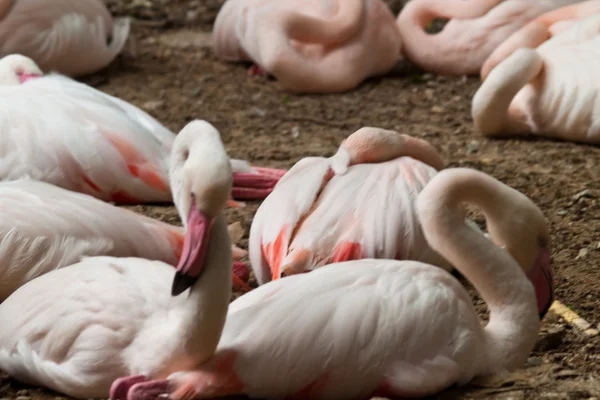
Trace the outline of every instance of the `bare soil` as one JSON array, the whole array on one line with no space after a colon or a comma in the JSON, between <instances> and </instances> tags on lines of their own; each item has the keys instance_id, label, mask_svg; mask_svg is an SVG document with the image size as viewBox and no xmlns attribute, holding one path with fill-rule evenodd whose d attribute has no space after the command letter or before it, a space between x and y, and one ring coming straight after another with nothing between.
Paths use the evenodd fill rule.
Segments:
<instances>
[{"instance_id":1,"label":"bare soil","mask_svg":"<svg viewBox=\"0 0 600 400\"><path fill-rule=\"evenodd\" d=\"M553 250L552 255L558 299L597 327L600 320L600 184L596 176L600 167L600 148L563 142L543 140L488 140L475 133L470 115L471 99L479 83L477 78L443 77L427 74L403 64L387 76L369 80L353 91L340 95L294 95L281 91L276 81L249 77L246 65L219 62L210 52L209 32L222 0L106 0L114 14L134 17L133 35L125 52L108 68L84 81L147 110L174 131L178 131L189 121L198 118L209 120L221 131L231 156L246 159L257 165L288 168L301 158L308 155L331 156L346 136L362 126L379 126L424 138L437 147L451 167L463 166L476 168L492 175L529 196L541 207L551 224ZM600 337L589 338L550 312L544 322L538 343L525 369L509 375L480 381L437 395L435 399L600 399ZM15 398L19 400L65 398L57 394L20 384L0 375L0 400ZM168 222L180 223L175 209L170 206L136 206L133 210ZM230 222L241 221L247 234L241 244L244 248L257 202L241 210L228 211ZM400 9L402 1L389 1L396 12Z\"/></svg>"}]
</instances>

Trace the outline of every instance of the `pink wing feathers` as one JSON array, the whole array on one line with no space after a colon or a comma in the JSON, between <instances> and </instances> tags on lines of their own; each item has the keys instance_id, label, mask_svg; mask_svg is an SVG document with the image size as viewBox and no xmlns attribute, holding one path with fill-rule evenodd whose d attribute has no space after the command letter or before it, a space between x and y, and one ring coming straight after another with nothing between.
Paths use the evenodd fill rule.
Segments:
<instances>
[{"instance_id":1,"label":"pink wing feathers","mask_svg":"<svg viewBox=\"0 0 600 400\"><path fill-rule=\"evenodd\" d=\"M0 161L0 180L8 180L26 177L48 182L67 189L88 194L103 200L110 200L118 202L156 202L169 201L171 197L168 178L168 158L170 145L167 141L168 134L160 129L154 129L158 123L146 113L146 125L139 122L142 116L139 110L136 120L130 117L131 112L98 91L61 76L50 76L31 80L19 86L8 86L0 88L0 129L3 133Z\"/></svg>"}]
</instances>

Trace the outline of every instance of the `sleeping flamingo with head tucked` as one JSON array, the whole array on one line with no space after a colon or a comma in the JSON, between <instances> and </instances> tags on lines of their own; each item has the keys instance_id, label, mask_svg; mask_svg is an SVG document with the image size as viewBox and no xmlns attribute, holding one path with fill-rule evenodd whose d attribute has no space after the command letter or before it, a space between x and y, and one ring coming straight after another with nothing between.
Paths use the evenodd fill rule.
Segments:
<instances>
[{"instance_id":1,"label":"sleeping flamingo with head tucked","mask_svg":"<svg viewBox=\"0 0 600 400\"><path fill-rule=\"evenodd\" d=\"M260 284L288 275L309 271L330 263L365 258L403 259L418 260L450 268L443 258L433 251L427 243L416 217L414 203L418 194L443 165L441 157L434 148L425 141L392 131L366 126L352 134L344 141L335 155L329 158L310 157L300 160L282 179L258 209L251 227L249 242L249 254L251 265Z\"/></svg>"},{"instance_id":2,"label":"sleeping flamingo with head tucked","mask_svg":"<svg viewBox=\"0 0 600 400\"><path fill-rule=\"evenodd\" d=\"M519 48L536 48L544 42L554 36L564 31L578 21L594 14L600 13L600 0L588 0L580 3L559 8L544 14L530 22L518 31L514 33L499 46L494 51L486 60L481 70L481 79L485 80L493 68Z\"/></svg>"},{"instance_id":3,"label":"sleeping flamingo with head tucked","mask_svg":"<svg viewBox=\"0 0 600 400\"><path fill-rule=\"evenodd\" d=\"M168 162L175 135L152 117L135 106L66 77L56 74L44 75L31 59L18 55L12 55L0 59L0 180L14 180L26 177L51 183L69 190L85 193L103 200L123 203L166 202L172 200L168 177ZM232 194L236 199L263 199L286 171L266 168L252 168L242 160L231 160L235 173Z\"/></svg>"},{"instance_id":4,"label":"sleeping flamingo with head tucked","mask_svg":"<svg viewBox=\"0 0 600 400\"><path fill-rule=\"evenodd\" d=\"M0 305L0 364L4 371L21 381L44 386L77 398L107 398L112 381L123 375L144 374L153 378L164 378L174 372L193 368L211 359L219 340L230 300L231 287L232 253L226 220L222 213L231 190L233 178L230 162L217 130L203 121L194 121L186 126L175 139L170 172L175 202L186 228L185 241L177 269L167 263L136 258L90 257L76 264L48 273L25 284Z\"/></svg>"},{"instance_id":5,"label":"sleeping flamingo with head tucked","mask_svg":"<svg viewBox=\"0 0 600 400\"><path fill-rule=\"evenodd\" d=\"M353 89L368 77L387 73L398 61L401 50L401 42L394 18L388 6L381 0L296 0L292 1L266 0L227 0L219 12L213 28L213 47L217 56L228 61L252 61L258 64L251 69L251 73L270 74L276 77L283 88L296 92L340 92Z\"/></svg>"},{"instance_id":6,"label":"sleeping flamingo with head tucked","mask_svg":"<svg viewBox=\"0 0 600 400\"><path fill-rule=\"evenodd\" d=\"M119 257L139 257L151 260L158 260L175 266L183 250L185 231L181 228L152 219L122 208L116 207L87 195L70 191L42 182L31 180L20 180L0 183L0 303L25 283L53 270L74 264L84 257L105 255ZM234 287L249 290L245 283L248 267L243 263L235 261L234 266ZM234 258L240 258L247 253L233 245Z\"/></svg>"},{"instance_id":7,"label":"sleeping flamingo with head tucked","mask_svg":"<svg viewBox=\"0 0 600 400\"><path fill-rule=\"evenodd\" d=\"M129 34L130 22L128 18L112 18L103 1L99 0L0 0L0 57L16 53L25 55L33 59L45 71L55 71L71 76L78 76L93 73L107 66L121 51Z\"/></svg>"},{"instance_id":8,"label":"sleeping flamingo with head tucked","mask_svg":"<svg viewBox=\"0 0 600 400\"><path fill-rule=\"evenodd\" d=\"M501 373L523 367L534 345L540 328L540 321L554 300L548 228L542 213L527 197L480 172L468 169L448 169L438 173L417 197L417 211L427 239L433 249L443 255L474 285L491 310L489 322L483 327L466 290L451 274L435 266L415 261L363 260L333 264L313 272L270 282L237 299L230 305L222 336L214 356L193 371L180 371L163 380L149 381L142 376L117 380L111 389L111 400L150 400L168 397L173 400L188 400L242 394L255 398L282 398L348 400L381 396L391 398L411 398L432 395L454 384L465 384L477 376ZM485 214L492 241L465 224L462 201L479 206Z\"/></svg>"},{"instance_id":9,"label":"sleeping flamingo with head tucked","mask_svg":"<svg viewBox=\"0 0 600 400\"><path fill-rule=\"evenodd\" d=\"M404 54L410 61L427 71L449 75L477 74L485 60L503 40L532 19L548 11L584 0L412 0L403 8L397 20L403 43ZM437 18L446 18L450 19L441 32L429 35L424 28Z\"/></svg>"},{"instance_id":10,"label":"sleeping flamingo with head tucked","mask_svg":"<svg viewBox=\"0 0 600 400\"><path fill-rule=\"evenodd\" d=\"M473 98L472 113L476 128L484 135L494 137L531 134L579 142L600 144L600 103L596 101L600 85L600 12L579 21L566 21L567 26L558 21L560 32L535 49L519 48L490 71Z\"/></svg>"}]
</instances>

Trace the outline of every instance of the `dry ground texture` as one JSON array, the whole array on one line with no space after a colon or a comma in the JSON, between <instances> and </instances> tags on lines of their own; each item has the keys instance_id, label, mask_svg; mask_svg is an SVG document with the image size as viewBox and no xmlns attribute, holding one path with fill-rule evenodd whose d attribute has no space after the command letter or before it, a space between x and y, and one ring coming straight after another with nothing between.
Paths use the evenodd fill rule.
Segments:
<instances>
[{"instance_id":1,"label":"dry ground texture","mask_svg":"<svg viewBox=\"0 0 600 400\"><path fill-rule=\"evenodd\" d=\"M470 116L470 102L478 84L478 78L448 78L429 75L408 66L401 66L388 76L367 81L356 90L342 95L299 96L282 92L275 81L247 77L247 66L222 63L211 54L208 37L216 14L223 0L106 0L114 14L134 17L132 40L123 55L105 71L84 80L88 83L145 109L173 130L178 131L190 120L198 118L209 120L221 131L232 157L248 159L258 165L288 168L306 155L331 156L346 136L362 126L378 126L425 138L438 148L450 167L464 166L480 169L530 196L542 209L551 223L557 298L597 327L600 319L600 183L596 177L600 166L600 148L546 140L488 140L475 133ZM545 320L538 344L525 369L505 377L482 381L438 395L435 399L592 399L600 398L600 339L587 337L551 312ZM57 394L25 386L0 375L0 400L11 398L21 400L62 398ZM135 211L169 222L180 223L174 207L138 206ZM246 246L246 239L257 202L242 210L229 211L230 222L241 221L247 234L241 245ZM396 13L402 1L389 1Z\"/></svg>"}]
</instances>

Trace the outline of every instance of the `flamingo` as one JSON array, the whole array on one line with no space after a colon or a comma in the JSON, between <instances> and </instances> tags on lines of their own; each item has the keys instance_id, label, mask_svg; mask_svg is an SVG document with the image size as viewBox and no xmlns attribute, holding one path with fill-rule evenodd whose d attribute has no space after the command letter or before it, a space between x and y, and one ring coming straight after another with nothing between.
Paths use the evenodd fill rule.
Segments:
<instances>
[{"instance_id":1,"label":"flamingo","mask_svg":"<svg viewBox=\"0 0 600 400\"><path fill-rule=\"evenodd\" d=\"M546 13L533 20L513 34L500 45L494 51L487 59L483 65L481 71L481 76L482 80L486 79L492 69L511 54L518 48L536 48L544 42L554 36L564 31L576 22L589 16L600 12L600 1L596 0L589 0L579 3L562 7Z\"/></svg>"},{"instance_id":2,"label":"flamingo","mask_svg":"<svg viewBox=\"0 0 600 400\"><path fill-rule=\"evenodd\" d=\"M43 182L27 180L0 183L0 302L27 282L53 270L74 264L84 257L106 255L117 257L139 257L151 260L157 260L175 266L183 250L185 231L181 228L146 217L125 209L116 207L87 195L69 191ZM245 282L247 267L243 262L235 262L233 279L235 288L249 290ZM235 246L231 246L235 259L245 256L246 252Z\"/></svg>"},{"instance_id":3,"label":"flamingo","mask_svg":"<svg viewBox=\"0 0 600 400\"><path fill-rule=\"evenodd\" d=\"M0 60L0 181L13 180L25 177L50 183L66 189L87 194L105 201L130 204L149 202L167 202L172 200L168 177L168 162L175 135L147 113L128 103L61 75L55 74L44 75L32 59L19 55L9 55ZM253 168L243 160L232 160L235 174L232 195L238 199L263 199L286 171L267 168Z\"/></svg>"},{"instance_id":4,"label":"flamingo","mask_svg":"<svg viewBox=\"0 0 600 400\"><path fill-rule=\"evenodd\" d=\"M176 193L175 203L186 226L185 242L176 272L170 264L138 258L89 257L76 264L48 273L25 284L0 305L0 318L3 322L0 334L0 364L3 370L20 381L43 386L76 398L107 398L112 381L121 375L144 374L154 378L166 377L173 372L192 368L209 360L214 352L222 332L231 293L232 252L226 220L222 213L232 186L232 172L229 159L216 129L206 122L194 121L187 125L175 139L169 175Z\"/></svg>"},{"instance_id":5,"label":"flamingo","mask_svg":"<svg viewBox=\"0 0 600 400\"><path fill-rule=\"evenodd\" d=\"M600 54L598 50L600 43L600 14L595 14L576 23L571 23L558 34L534 49L520 47L491 71L474 96L472 106L472 113L475 126L483 135L496 137L503 136L532 134L585 143L600 144L600 104L595 100L600 89Z\"/></svg>"},{"instance_id":6,"label":"flamingo","mask_svg":"<svg viewBox=\"0 0 600 400\"><path fill-rule=\"evenodd\" d=\"M253 74L270 74L276 77L284 89L295 92L312 93L344 92L356 88L366 77L384 74L391 70L398 61L401 50L401 43L394 17L389 8L382 0L299 0L282 2L277 0L227 0L219 12L213 28L213 47L217 56L228 61L252 61L256 63L249 71Z\"/></svg>"},{"instance_id":7,"label":"flamingo","mask_svg":"<svg viewBox=\"0 0 600 400\"><path fill-rule=\"evenodd\" d=\"M99 0L0 0L0 57L15 53L23 54L35 60L42 69L56 71L71 76L79 76L93 73L107 66L121 51L129 35L130 23L129 18L117 18L113 20L103 1Z\"/></svg>"},{"instance_id":8,"label":"flamingo","mask_svg":"<svg viewBox=\"0 0 600 400\"><path fill-rule=\"evenodd\" d=\"M249 244L249 258L257 280L261 284L289 275L310 271L331 263L366 258L409 259L435 264L447 269L452 267L427 244L415 213L415 201L418 194L443 165L442 156L426 141L392 131L371 127L363 127L344 140L335 156L329 158L317 157L304 158L294 165L260 206L251 225Z\"/></svg>"},{"instance_id":9,"label":"flamingo","mask_svg":"<svg viewBox=\"0 0 600 400\"><path fill-rule=\"evenodd\" d=\"M404 7L398 17L397 21L404 48L404 55L412 62L427 71L448 75L469 75L478 73L486 59L503 40L531 20L544 13L563 6L579 2L584 0L416 0L412 0ZM430 36L424 28L436 18L446 18L450 19L441 32Z\"/></svg>"},{"instance_id":10,"label":"flamingo","mask_svg":"<svg viewBox=\"0 0 600 400\"><path fill-rule=\"evenodd\" d=\"M512 371L523 366L536 341L542 318L553 300L553 290L548 228L541 211L524 195L481 172L464 168L440 171L421 192L417 200L418 215L429 243L455 266L476 288L490 308L490 320L484 328L466 290L451 274L435 266L419 262L369 259L332 264L309 274L297 275L268 283L237 299L230 306L220 342L213 357L192 371L178 371L165 380L118 379L111 388L111 400L151 400L167 393L171 400L184 400L242 394L255 398L356 399L378 396L397 398L420 397L434 394L454 384L465 384L477 376ZM465 224L462 201L480 206L486 217L493 242Z\"/></svg>"}]
</instances>

